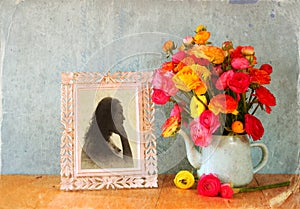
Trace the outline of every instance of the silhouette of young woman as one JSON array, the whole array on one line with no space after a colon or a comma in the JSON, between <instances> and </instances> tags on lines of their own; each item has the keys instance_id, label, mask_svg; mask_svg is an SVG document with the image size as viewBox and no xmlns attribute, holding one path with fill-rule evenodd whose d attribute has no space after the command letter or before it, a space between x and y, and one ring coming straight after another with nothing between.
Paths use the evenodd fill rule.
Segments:
<instances>
[{"instance_id":1,"label":"silhouette of young woman","mask_svg":"<svg viewBox=\"0 0 300 209\"><path fill-rule=\"evenodd\" d=\"M123 125L123 121L125 120L123 113L123 109L119 100L110 97L106 97L99 102L91 120L89 128L85 135L84 140L84 145L82 149L81 158L81 169L106 168L128 168L133 167L132 151ZM122 151L111 141L111 135L116 134L120 137L122 147Z\"/></svg>"}]
</instances>

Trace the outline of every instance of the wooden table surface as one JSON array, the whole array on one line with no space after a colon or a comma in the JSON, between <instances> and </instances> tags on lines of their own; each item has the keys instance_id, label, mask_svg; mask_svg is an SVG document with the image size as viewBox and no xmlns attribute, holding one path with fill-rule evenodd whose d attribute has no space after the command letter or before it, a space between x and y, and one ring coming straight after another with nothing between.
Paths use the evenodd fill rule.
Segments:
<instances>
[{"instance_id":1,"label":"wooden table surface","mask_svg":"<svg viewBox=\"0 0 300 209\"><path fill-rule=\"evenodd\" d=\"M300 208L300 175L276 174L256 174L249 186L255 186L281 182L291 180L291 185L287 187L276 188L260 191L236 194L230 199L225 199L218 197L205 197L198 195L196 189L185 190L177 189L173 183L174 175L159 175L158 181L160 187L148 189L126 189L112 190L90 191L79 191L67 192L59 190L60 176L8 175L0 175L0 209L23 209L34 208L41 209L45 208L58 209L67 209L72 208L77 209L120 208L153 209L158 208L160 209L193 208L282 208L287 209Z\"/></svg>"}]
</instances>

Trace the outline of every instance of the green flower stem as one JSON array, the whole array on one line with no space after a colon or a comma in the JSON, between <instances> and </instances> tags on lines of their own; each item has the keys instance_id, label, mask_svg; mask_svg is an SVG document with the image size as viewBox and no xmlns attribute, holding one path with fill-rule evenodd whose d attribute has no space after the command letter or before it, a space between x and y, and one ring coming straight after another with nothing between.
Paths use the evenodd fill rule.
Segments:
<instances>
[{"instance_id":1,"label":"green flower stem","mask_svg":"<svg viewBox=\"0 0 300 209\"><path fill-rule=\"evenodd\" d=\"M290 181L288 181L284 182L278 183L266 185L254 187L248 187L250 188L245 187L239 188L234 188L234 193L248 192L264 190L265 189L277 188L278 187L288 186L290 185Z\"/></svg>"},{"instance_id":2,"label":"green flower stem","mask_svg":"<svg viewBox=\"0 0 300 209\"><path fill-rule=\"evenodd\" d=\"M199 101L204 105L207 110L208 108L208 106L196 95L198 94L194 94L198 101Z\"/></svg>"},{"instance_id":3,"label":"green flower stem","mask_svg":"<svg viewBox=\"0 0 300 209\"><path fill-rule=\"evenodd\" d=\"M244 110L243 114L246 114L248 112L247 108L246 97L246 93L242 93L243 106Z\"/></svg>"}]
</instances>

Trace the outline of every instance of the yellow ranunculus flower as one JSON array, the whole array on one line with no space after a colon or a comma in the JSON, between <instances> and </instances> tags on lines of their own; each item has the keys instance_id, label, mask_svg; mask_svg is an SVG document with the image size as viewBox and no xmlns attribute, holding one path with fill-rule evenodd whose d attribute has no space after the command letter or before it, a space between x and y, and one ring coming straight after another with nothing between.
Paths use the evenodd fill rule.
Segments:
<instances>
[{"instance_id":1,"label":"yellow ranunculus flower","mask_svg":"<svg viewBox=\"0 0 300 209\"><path fill-rule=\"evenodd\" d=\"M197 96L193 96L191 100L190 107L191 115L194 119L195 118L199 117L202 112L206 109L204 104L208 105L207 104L207 100L205 96L203 94L202 96L198 96L198 97L203 103L200 102L196 97Z\"/></svg>"},{"instance_id":2,"label":"yellow ranunculus flower","mask_svg":"<svg viewBox=\"0 0 300 209\"><path fill-rule=\"evenodd\" d=\"M203 92L203 91L205 92L200 94L204 94L206 91L206 87L199 77L189 66L184 66L172 79L178 89L188 92L192 90L196 90L196 88L198 92ZM205 86L205 89L202 88L204 88Z\"/></svg>"},{"instance_id":3,"label":"yellow ranunculus flower","mask_svg":"<svg viewBox=\"0 0 300 209\"><path fill-rule=\"evenodd\" d=\"M184 170L183 170L179 172L178 172L175 177L174 179L174 183L178 188L183 189L187 189L191 188L194 184L195 183L195 179L192 173L188 171Z\"/></svg>"},{"instance_id":4,"label":"yellow ranunculus flower","mask_svg":"<svg viewBox=\"0 0 300 209\"><path fill-rule=\"evenodd\" d=\"M164 137L169 137L174 135L180 128L180 122L181 124L180 118L175 116L172 116L168 118L162 126L162 134L160 134Z\"/></svg>"},{"instance_id":5,"label":"yellow ranunculus flower","mask_svg":"<svg viewBox=\"0 0 300 209\"><path fill-rule=\"evenodd\" d=\"M203 45L206 44L207 41L210 37L210 32L206 31L199 31L194 37L194 42L199 45Z\"/></svg>"},{"instance_id":6,"label":"yellow ranunculus flower","mask_svg":"<svg viewBox=\"0 0 300 209\"><path fill-rule=\"evenodd\" d=\"M191 67L196 74L204 81L206 81L209 76L211 76L211 74L210 70L209 70L204 66L198 64L194 64L192 65L191 66Z\"/></svg>"},{"instance_id":7,"label":"yellow ranunculus flower","mask_svg":"<svg viewBox=\"0 0 300 209\"><path fill-rule=\"evenodd\" d=\"M206 31L207 30L205 26L203 25L198 25L195 31L197 33L202 31Z\"/></svg>"}]
</instances>

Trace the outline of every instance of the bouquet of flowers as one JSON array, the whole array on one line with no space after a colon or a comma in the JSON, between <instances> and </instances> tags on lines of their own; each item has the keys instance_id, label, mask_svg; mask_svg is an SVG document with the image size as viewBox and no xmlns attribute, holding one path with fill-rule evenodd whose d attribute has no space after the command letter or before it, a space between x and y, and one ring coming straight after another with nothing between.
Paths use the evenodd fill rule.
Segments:
<instances>
[{"instance_id":1,"label":"bouquet of flowers","mask_svg":"<svg viewBox=\"0 0 300 209\"><path fill-rule=\"evenodd\" d=\"M254 116L258 108L270 114L271 112L271 107L276 105L276 100L274 96L265 86L269 84L271 80L272 66L268 64L264 64L259 67L255 67L257 62L253 46L240 46L234 47L231 41L224 42L221 47L213 46L208 40L210 37L210 33L204 25L199 25L195 31L195 35L184 38L181 46L175 52L173 51L177 48L173 41L169 40L163 45L163 49L169 60L163 63L160 68L155 70L152 81L153 87L153 91L152 98L153 102L159 105L164 105L168 103L172 105L170 116L165 122L162 127L162 137L168 137L174 135L180 130L182 124L189 128L192 139L197 146L206 147L211 143L213 134L224 135L247 134L254 140L260 140L264 133L264 129L260 120Z\"/></svg>"}]
</instances>

